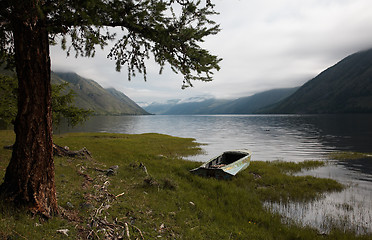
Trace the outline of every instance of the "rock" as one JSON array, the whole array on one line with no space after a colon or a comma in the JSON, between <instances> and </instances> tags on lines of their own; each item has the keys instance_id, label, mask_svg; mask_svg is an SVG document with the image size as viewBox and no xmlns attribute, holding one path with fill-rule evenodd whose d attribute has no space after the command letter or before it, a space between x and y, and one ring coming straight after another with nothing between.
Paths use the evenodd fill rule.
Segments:
<instances>
[{"instance_id":1,"label":"rock","mask_svg":"<svg viewBox=\"0 0 372 240\"><path fill-rule=\"evenodd\" d=\"M110 169L107 170L106 173L107 176L111 176L116 174L116 171L115 171L110 168Z\"/></svg>"},{"instance_id":2,"label":"rock","mask_svg":"<svg viewBox=\"0 0 372 240\"><path fill-rule=\"evenodd\" d=\"M120 167L117 165L113 165L115 166L111 166L109 169L115 170L114 171L118 169Z\"/></svg>"},{"instance_id":3,"label":"rock","mask_svg":"<svg viewBox=\"0 0 372 240\"><path fill-rule=\"evenodd\" d=\"M111 166L107 171L106 169L106 175L109 176L115 175L117 173L117 169L120 167L117 165L113 165L115 166Z\"/></svg>"},{"instance_id":4,"label":"rock","mask_svg":"<svg viewBox=\"0 0 372 240\"><path fill-rule=\"evenodd\" d=\"M74 206L71 202L67 202L66 204L68 209L73 209L74 207Z\"/></svg>"}]
</instances>

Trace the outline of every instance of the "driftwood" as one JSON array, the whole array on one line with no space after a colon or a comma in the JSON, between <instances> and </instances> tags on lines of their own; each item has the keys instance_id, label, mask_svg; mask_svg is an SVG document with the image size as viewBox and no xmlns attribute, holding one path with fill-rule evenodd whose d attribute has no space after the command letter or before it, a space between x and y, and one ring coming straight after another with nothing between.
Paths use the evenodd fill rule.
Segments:
<instances>
[{"instance_id":1,"label":"driftwood","mask_svg":"<svg viewBox=\"0 0 372 240\"><path fill-rule=\"evenodd\" d=\"M77 151L70 151L68 147L62 147L56 144L53 144L53 152L54 156L59 156L76 157L92 157L90 152L84 147L81 149Z\"/></svg>"},{"instance_id":2,"label":"driftwood","mask_svg":"<svg viewBox=\"0 0 372 240\"><path fill-rule=\"evenodd\" d=\"M116 174L117 173L117 169L120 167L118 165L114 165L107 169L102 169L94 167L95 168L90 168L96 171L102 172L106 174L106 176L111 176Z\"/></svg>"},{"instance_id":3,"label":"driftwood","mask_svg":"<svg viewBox=\"0 0 372 240\"><path fill-rule=\"evenodd\" d=\"M108 191L109 181L105 181L102 185L95 185L97 192L95 196L95 200L100 203L99 207L94 209L90 217L87 225L90 230L87 239L92 239L96 238L100 239L98 235L103 235L107 239L131 239L131 233L134 240L135 239L145 239L141 230L128 221L120 221L116 218L111 221L107 220L109 215L107 211L115 202L118 197L124 195L124 192L115 196Z\"/></svg>"},{"instance_id":4,"label":"driftwood","mask_svg":"<svg viewBox=\"0 0 372 240\"><path fill-rule=\"evenodd\" d=\"M53 143L53 154L54 156L58 156L77 157L88 157L92 158L91 153L84 147L81 149L77 151L70 151L68 147L67 146L63 147ZM9 146L4 146L4 149L12 150L13 149L13 145L7 145Z\"/></svg>"}]
</instances>

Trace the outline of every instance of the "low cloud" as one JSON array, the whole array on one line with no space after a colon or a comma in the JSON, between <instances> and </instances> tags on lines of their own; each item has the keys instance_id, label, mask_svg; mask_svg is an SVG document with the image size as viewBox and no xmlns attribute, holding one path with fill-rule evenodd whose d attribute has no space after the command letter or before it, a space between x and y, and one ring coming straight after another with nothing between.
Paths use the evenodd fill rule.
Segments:
<instances>
[{"instance_id":1,"label":"low cloud","mask_svg":"<svg viewBox=\"0 0 372 240\"><path fill-rule=\"evenodd\" d=\"M221 98L235 98L250 95L267 89L299 86L348 55L358 51L367 49L372 47L372 1L368 0L264 0L258 1L226 0L215 0L216 8L221 14L213 18L221 25L222 31L217 35L208 37L203 46L223 59L220 72L215 73L214 81L206 83L200 82L195 83L193 88L181 90L183 76L174 74L169 68L162 75L158 75L159 67L151 62L148 67L148 81L144 82L140 74L128 83L125 66L120 74L115 71L114 63L106 58L108 50L102 51L98 50L95 58L66 58L66 54L57 47L52 47L52 64L54 70L74 71L83 76L95 80L105 87L114 87L122 91L137 102L145 102L170 99L179 99L205 95Z\"/></svg>"}]
</instances>

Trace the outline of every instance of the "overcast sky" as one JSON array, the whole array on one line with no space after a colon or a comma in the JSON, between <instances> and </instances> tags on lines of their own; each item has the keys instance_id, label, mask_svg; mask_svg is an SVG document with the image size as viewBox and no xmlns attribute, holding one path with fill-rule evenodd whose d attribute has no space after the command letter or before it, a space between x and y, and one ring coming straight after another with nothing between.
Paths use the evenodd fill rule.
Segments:
<instances>
[{"instance_id":1,"label":"overcast sky","mask_svg":"<svg viewBox=\"0 0 372 240\"><path fill-rule=\"evenodd\" d=\"M115 71L115 64L106 58L108 48L104 51L98 50L95 58L82 58L66 57L66 53L61 50L59 45L51 48L52 66L53 71L73 71L84 77L92 79L104 87L113 87L123 92L136 102L162 102L169 99L182 99L192 97L207 96L219 98L236 98L275 88L282 88L299 86L352 53L367 49L372 47L372 0L233 0L212 0L216 5L216 10L221 14L213 18L220 24L222 29L219 34L207 38L203 46L223 59L220 71L215 73L214 82L194 82L194 87L181 90L183 76L173 74L169 68L159 76L159 67L154 64L148 66L148 72L147 83L140 74L131 81L127 80L126 66L120 73Z\"/></svg>"}]
</instances>

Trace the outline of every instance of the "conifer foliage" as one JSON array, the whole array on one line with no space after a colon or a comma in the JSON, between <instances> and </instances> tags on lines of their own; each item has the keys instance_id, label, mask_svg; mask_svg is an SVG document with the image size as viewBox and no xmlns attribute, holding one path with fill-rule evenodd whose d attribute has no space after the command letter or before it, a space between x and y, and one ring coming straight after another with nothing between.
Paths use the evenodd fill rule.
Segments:
<instances>
[{"instance_id":1,"label":"conifer foliage","mask_svg":"<svg viewBox=\"0 0 372 240\"><path fill-rule=\"evenodd\" d=\"M160 72L167 63L176 72L184 75L183 87L192 86L192 80L211 81L215 70L219 70L219 58L200 46L206 37L218 33L220 28L211 18L216 13L210 0L202 1L175 0L0 0L0 55L1 61L16 69L18 81L18 111L15 123L16 140L13 149L13 153L0 190L3 197L28 208L34 212L49 217L58 213L54 176L52 129L52 109L50 75L51 69L49 51L50 44L60 44L70 54L77 56L94 57L97 45L102 48L111 41L115 41L108 57L115 61L117 71L123 66L127 67L129 79L137 73L142 73L146 81L146 64L149 58L160 64Z\"/></svg>"}]
</instances>

